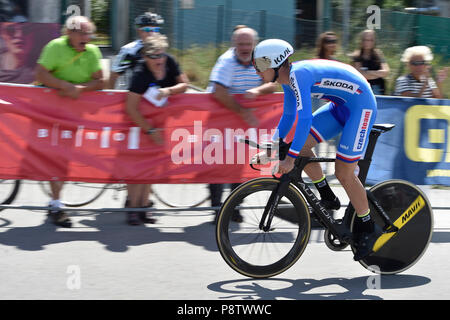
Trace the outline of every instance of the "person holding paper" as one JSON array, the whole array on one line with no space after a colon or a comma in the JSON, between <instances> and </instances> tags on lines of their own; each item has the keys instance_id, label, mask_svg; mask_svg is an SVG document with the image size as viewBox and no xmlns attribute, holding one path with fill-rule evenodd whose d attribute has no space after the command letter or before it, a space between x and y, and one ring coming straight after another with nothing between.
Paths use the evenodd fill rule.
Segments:
<instances>
[{"instance_id":1,"label":"person holding paper","mask_svg":"<svg viewBox=\"0 0 450 320\"><path fill-rule=\"evenodd\" d=\"M162 137L158 128L154 128L150 122L144 117L139 109L140 103L142 98L149 100L155 107L163 107L167 102L167 97L175 94L184 93L188 87L188 78L180 69L177 62L165 52L168 47L167 37L159 33L145 39L143 43L142 54L144 58L143 62L135 67L126 101L126 111L130 117L149 137L154 142L158 144L163 144ZM149 203L150 185L146 184L127 184L129 202L127 207L134 208L148 207ZM135 212L129 211L127 214L127 222L131 225L138 225L142 223L155 223L155 219L148 216L147 212Z\"/></svg>"}]
</instances>

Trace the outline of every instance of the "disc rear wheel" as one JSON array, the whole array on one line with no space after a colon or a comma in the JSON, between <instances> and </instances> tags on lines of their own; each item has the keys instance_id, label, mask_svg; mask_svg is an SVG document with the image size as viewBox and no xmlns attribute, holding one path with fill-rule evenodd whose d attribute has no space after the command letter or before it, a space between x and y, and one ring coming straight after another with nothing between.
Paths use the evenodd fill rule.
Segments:
<instances>
[{"instance_id":1,"label":"disc rear wheel","mask_svg":"<svg viewBox=\"0 0 450 320\"><path fill-rule=\"evenodd\" d=\"M392 221L400 230L395 233L387 233L381 236L376 245L379 249L366 258L359 261L364 267L374 272L382 274L393 274L401 272L413 266L422 256L426 250L431 239L433 228L433 215L431 206L425 194L415 185L403 180L389 180L373 186L370 190ZM384 222L378 214L371 214L371 216L380 227L384 227ZM376 212L376 210L370 202L370 212Z\"/></svg>"}]
</instances>

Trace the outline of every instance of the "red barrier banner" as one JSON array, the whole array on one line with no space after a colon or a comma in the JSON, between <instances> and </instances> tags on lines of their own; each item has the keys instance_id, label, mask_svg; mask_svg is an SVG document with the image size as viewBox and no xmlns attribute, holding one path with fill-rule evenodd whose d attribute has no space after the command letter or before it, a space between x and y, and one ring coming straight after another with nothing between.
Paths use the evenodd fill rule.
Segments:
<instances>
[{"instance_id":1,"label":"red barrier banner","mask_svg":"<svg viewBox=\"0 0 450 320\"><path fill-rule=\"evenodd\" d=\"M139 109L155 128L162 128L163 145L156 145L128 116L125 111L126 91L100 91L85 93L77 100L58 96L55 90L40 87L0 84L0 179L61 180L93 182L154 183L229 183L242 182L271 172L261 173L250 168L248 162L257 150L237 141L241 137L246 137L258 142L269 141L282 113L283 94L266 95L250 101L240 96L236 96L243 106L252 109L259 121L258 128L251 128L237 115L216 102L210 94L182 94L169 97L167 105L163 107L156 107L143 98Z\"/></svg>"}]
</instances>

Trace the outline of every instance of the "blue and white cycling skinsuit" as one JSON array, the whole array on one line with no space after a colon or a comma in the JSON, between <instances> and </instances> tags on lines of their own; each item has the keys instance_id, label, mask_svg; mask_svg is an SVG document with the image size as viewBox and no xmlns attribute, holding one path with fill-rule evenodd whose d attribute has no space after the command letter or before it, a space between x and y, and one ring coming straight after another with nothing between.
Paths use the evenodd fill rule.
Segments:
<instances>
[{"instance_id":1,"label":"blue and white cycling skinsuit","mask_svg":"<svg viewBox=\"0 0 450 320\"><path fill-rule=\"evenodd\" d=\"M343 132L337 146L336 158L349 163L355 162L363 157L367 146L369 134L376 117L377 110L376 99L367 80L352 66L332 60L313 59L293 63L290 72L290 85L282 85L284 92L284 107L283 114L278 125L277 132L273 138L277 140L279 136L284 139L288 134L298 115L297 123L294 138L288 156L296 158L310 133L319 143L332 138L341 132ZM311 96L330 101L312 114Z\"/></svg>"}]
</instances>

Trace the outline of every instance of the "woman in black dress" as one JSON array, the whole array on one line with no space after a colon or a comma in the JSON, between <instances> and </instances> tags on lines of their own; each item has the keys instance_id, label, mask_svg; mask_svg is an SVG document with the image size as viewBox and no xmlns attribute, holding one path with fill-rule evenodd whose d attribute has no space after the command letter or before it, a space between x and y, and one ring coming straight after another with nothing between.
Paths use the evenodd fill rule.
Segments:
<instances>
[{"instance_id":1,"label":"woman in black dress","mask_svg":"<svg viewBox=\"0 0 450 320\"><path fill-rule=\"evenodd\" d=\"M155 143L160 144L164 143L158 129L152 127L151 123L143 116L139 109L140 102L143 96L153 96L153 101L164 101L168 96L185 92L188 87L188 78L180 69L175 59L166 53L168 46L167 38L163 35L157 34L145 39L142 51L144 61L134 69L134 71L126 102L126 111L130 117ZM136 208L149 207L150 184L128 184L128 203L127 207ZM130 225L138 225L142 223L155 223L154 219L150 217L144 212L130 212L127 212L127 220Z\"/></svg>"}]
</instances>

